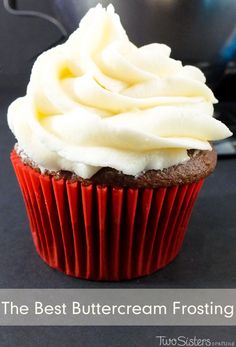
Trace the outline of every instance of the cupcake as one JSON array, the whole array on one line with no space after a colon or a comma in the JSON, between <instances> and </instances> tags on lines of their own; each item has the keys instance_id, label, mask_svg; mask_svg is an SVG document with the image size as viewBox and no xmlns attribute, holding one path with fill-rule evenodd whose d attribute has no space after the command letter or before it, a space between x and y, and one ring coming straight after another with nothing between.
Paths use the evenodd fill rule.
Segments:
<instances>
[{"instance_id":1,"label":"cupcake","mask_svg":"<svg viewBox=\"0 0 236 347\"><path fill-rule=\"evenodd\" d=\"M180 250L194 203L205 178L215 169L216 155L211 141L223 139L232 134L227 127L213 117L213 104L217 101L212 92L205 84L205 77L199 69L170 58L170 48L163 44L150 44L139 48L130 42L118 16L111 5L106 9L99 5L88 11L77 29L66 42L43 53L34 64L26 95L11 104L8 111L8 124L18 142L10 155L24 199L35 246L40 257L50 266L72 276L95 280L124 280L146 275L164 267L174 259Z\"/></svg>"}]
</instances>

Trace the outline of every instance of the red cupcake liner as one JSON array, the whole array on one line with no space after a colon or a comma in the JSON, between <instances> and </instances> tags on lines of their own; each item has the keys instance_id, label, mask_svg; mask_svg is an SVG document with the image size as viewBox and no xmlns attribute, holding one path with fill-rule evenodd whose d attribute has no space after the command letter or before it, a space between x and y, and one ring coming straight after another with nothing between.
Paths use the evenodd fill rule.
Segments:
<instances>
[{"instance_id":1,"label":"red cupcake liner","mask_svg":"<svg viewBox=\"0 0 236 347\"><path fill-rule=\"evenodd\" d=\"M88 185L63 179L58 180L51 176L41 174L23 163L14 150L11 158L26 206L33 239L37 252L48 265L70 275L86 279L115 281L134 278L150 274L165 266L173 260L180 251L194 203L202 186L204 180L186 185L152 189L117 188L108 186Z\"/></svg>"}]
</instances>

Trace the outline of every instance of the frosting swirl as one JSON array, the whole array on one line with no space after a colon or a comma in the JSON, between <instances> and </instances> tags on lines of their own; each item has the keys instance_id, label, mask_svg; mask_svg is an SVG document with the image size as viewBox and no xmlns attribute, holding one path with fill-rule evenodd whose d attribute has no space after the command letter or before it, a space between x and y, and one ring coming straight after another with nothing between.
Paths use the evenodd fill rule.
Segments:
<instances>
[{"instance_id":1,"label":"frosting swirl","mask_svg":"<svg viewBox=\"0 0 236 347\"><path fill-rule=\"evenodd\" d=\"M151 44L138 48L130 42L121 24L118 16L110 4L106 10L99 5L89 11L82 20L79 27L65 43L42 54L34 64L26 96L13 102L8 111L8 121L11 129L25 153L42 168L55 171L62 170L72 171L84 178L89 178L102 167L112 167L126 174L137 175L146 170L153 169L162 169L188 160L187 149L212 150L208 141L223 139L231 135L229 129L221 122L213 118L213 104L217 101L209 88L205 85L205 77L198 68L191 66L183 66L181 62L170 58L170 48L162 44Z\"/></svg>"}]
</instances>

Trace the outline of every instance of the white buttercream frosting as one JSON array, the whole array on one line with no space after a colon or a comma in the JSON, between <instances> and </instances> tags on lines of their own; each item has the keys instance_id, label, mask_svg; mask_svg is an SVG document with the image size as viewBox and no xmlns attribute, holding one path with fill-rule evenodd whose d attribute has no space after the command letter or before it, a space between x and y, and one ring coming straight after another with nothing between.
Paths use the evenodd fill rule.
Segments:
<instances>
[{"instance_id":1,"label":"white buttercream frosting","mask_svg":"<svg viewBox=\"0 0 236 347\"><path fill-rule=\"evenodd\" d=\"M198 68L191 66L183 66L181 62L170 58L170 48L162 44L150 44L139 48L131 43L111 5L106 10L99 5L89 11L82 20L79 27L64 44L51 49L40 56L34 64L26 96L18 99L10 105L8 113L9 125L17 140L20 148L41 167L52 171L65 170L72 171L84 178L89 178L102 167L112 167L126 174L137 175L149 169L162 169L188 160L187 149L211 150L210 141L222 139L231 135L229 129L221 122L213 118L213 104L216 100L212 92L205 84L205 77Z\"/></svg>"}]
</instances>

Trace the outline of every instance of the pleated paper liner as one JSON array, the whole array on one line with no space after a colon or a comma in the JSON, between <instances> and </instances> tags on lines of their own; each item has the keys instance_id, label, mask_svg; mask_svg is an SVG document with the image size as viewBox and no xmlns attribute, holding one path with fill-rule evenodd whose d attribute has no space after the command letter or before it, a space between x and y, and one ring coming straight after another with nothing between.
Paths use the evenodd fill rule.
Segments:
<instances>
[{"instance_id":1,"label":"pleated paper liner","mask_svg":"<svg viewBox=\"0 0 236 347\"><path fill-rule=\"evenodd\" d=\"M63 179L57 180L52 176L43 175L23 163L14 150L11 158L25 202L33 239L37 252L48 265L69 275L87 279L114 281L129 279L150 274L165 266L173 260L180 251L193 206L204 180L186 185L165 188L147 189L118 188L106 186L87 185Z\"/></svg>"}]
</instances>

